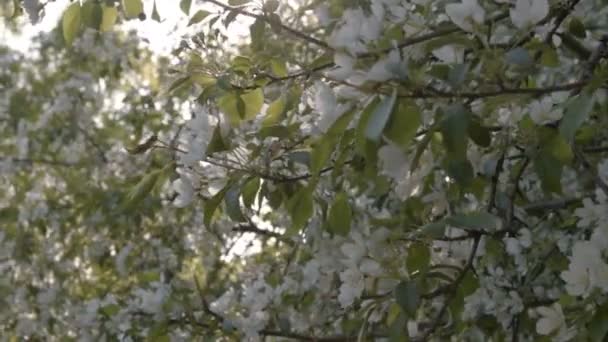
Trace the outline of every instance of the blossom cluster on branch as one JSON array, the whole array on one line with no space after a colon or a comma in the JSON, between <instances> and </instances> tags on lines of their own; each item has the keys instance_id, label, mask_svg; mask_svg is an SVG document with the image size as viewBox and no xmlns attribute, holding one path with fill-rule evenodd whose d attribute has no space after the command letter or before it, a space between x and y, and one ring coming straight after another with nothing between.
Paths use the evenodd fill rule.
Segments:
<instances>
[{"instance_id":1,"label":"blossom cluster on branch","mask_svg":"<svg viewBox=\"0 0 608 342\"><path fill-rule=\"evenodd\" d=\"M0 154L0 284L0 331L16 339L133 340L170 341L205 340L288 341L537 341L603 341L608 335L608 93L608 7L600 0L399 0L263 1L233 0L179 1L190 31L170 58L156 56L141 45L135 34L120 31L121 23L134 18L163 22L155 2L86 0L70 3L56 31L37 40L38 53L25 59L6 47L0 54ZM250 25L247 41L227 47L226 30L242 20ZM47 1L20 1L31 22L38 22Z\"/></svg>"}]
</instances>

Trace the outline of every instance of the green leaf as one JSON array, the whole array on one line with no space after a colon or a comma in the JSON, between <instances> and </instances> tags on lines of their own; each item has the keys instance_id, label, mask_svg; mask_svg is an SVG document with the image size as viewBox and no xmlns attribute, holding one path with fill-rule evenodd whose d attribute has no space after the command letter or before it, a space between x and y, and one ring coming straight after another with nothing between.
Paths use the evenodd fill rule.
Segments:
<instances>
[{"instance_id":1,"label":"green leaf","mask_svg":"<svg viewBox=\"0 0 608 342\"><path fill-rule=\"evenodd\" d=\"M180 3L180 8L184 14L189 15L190 10L191 6L191 0L181 0Z\"/></svg>"},{"instance_id":2,"label":"green leaf","mask_svg":"<svg viewBox=\"0 0 608 342\"><path fill-rule=\"evenodd\" d=\"M251 69L251 61L248 57L240 56L235 56L232 61L232 69L235 71L246 73Z\"/></svg>"},{"instance_id":3,"label":"green leaf","mask_svg":"<svg viewBox=\"0 0 608 342\"><path fill-rule=\"evenodd\" d=\"M608 334L608 306L604 304L603 306L599 308L591 320L587 325L587 328L589 336L589 341L594 342L600 342L605 341Z\"/></svg>"},{"instance_id":4,"label":"green leaf","mask_svg":"<svg viewBox=\"0 0 608 342\"><path fill-rule=\"evenodd\" d=\"M475 212L461 214L457 214L449 217L444 221L448 224L452 226L469 230L490 232L495 231L499 228L500 219L496 216L490 213L483 211Z\"/></svg>"},{"instance_id":5,"label":"green leaf","mask_svg":"<svg viewBox=\"0 0 608 342\"><path fill-rule=\"evenodd\" d=\"M379 105L381 99L377 96L374 96L365 106L361 112L359 116L359 122L357 125L356 143L357 150L360 154L364 154L366 146L368 141L365 132L370 121L375 108Z\"/></svg>"},{"instance_id":6,"label":"green leaf","mask_svg":"<svg viewBox=\"0 0 608 342\"><path fill-rule=\"evenodd\" d=\"M270 24L272 31L277 34L281 34L282 27L281 18L275 13L271 13L266 16L266 17Z\"/></svg>"},{"instance_id":7,"label":"green leaf","mask_svg":"<svg viewBox=\"0 0 608 342\"><path fill-rule=\"evenodd\" d=\"M548 193L561 193L561 176L563 165L561 162L551 155L547 153L538 153L534 160L534 168L541 181L541 185L543 190Z\"/></svg>"},{"instance_id":8,"label":"green leaf","mask_svg":"<svg viewBox=\"0 0 608 342\"><path fill-rule=\"evenodd\" d=\"M167 331L169 331L167 322L161 321L150 328L146 337L146 342L170 342L170 338Z\"/></svg>"},{"instance_id":9,"label":"green leaf","mask_svg":"<svg viewBox=\"0 0 608 342\"><path fill-rule=\"evenodd\" d=\"M557 160L563 164L570 164L574 158L574 155L571 147L561 134L557 134L556 130L551 129L551 135L549 139L544 140L542 144L541 151L544 151L550 154Z\"/></svg>"},{"instance_id":10,"label":"green leaf","mask_svg":"<svg viewBox=\"0 0 608 342\"><path fill-rule=\"evenodd\" d=\"M174 80L170 85L167 91L168 94L173 92L186 86L190 84L191 79L189 76L185 76Z\"/></svg>"},{"instance_id":11,"label":"green leaf","mask_svg":"<svg viewBox=\"0 0 608 342\"><path fill-rule=\"evenodd\" d=\"M409 338L407 330L407 318L404 312L397 305L398 311L396 316L389 325L389 338L388 342L408 342Z\"/></svg>"},{"instance_id":12,"label":"green leaf","mask_svg":"<svg viewBox=\"0 0 608 342\"><path fill-rule=\"evenodd\" d=\"M266 111L266 115L263 121L262 126L271 126L277 123L282 119L285 112L286 106L286 101L285 96L281 95L281 96L271 103L268 107Z\"/></svg>"},{"instance_id":13,"label":"green leaf","mask_svg":"<svg viewBox=\"0 0 608 342\"><path fill-rule=\"evenodd\" d=\"M314 175L318 175L325 165L329 160L333 152L335 146L332 139L324 138L317 142L314 146L311 152L311 173Z\"/></svg>"},{"instance_id":14,"label":"green leaf","mask_svg":"<svg viewBox=\"0 0 608 342\"><path fill-rule=\"evenodd\" d=\"M557 67L560 65L559 61L559 57L555 49L550 46L544 46L542 50L541 59L540 61L542 65L546 66L547 67Z\"/></svg>"},{"instance_id":15,"label":"green leaf","mask_svg":"<svg viewBox=\"0 0 608 342\"><path fill-rule=\"evenodd\" d=\"M462 85L466 79L466 76L469 69L469 64L455 64L450 67L448 74L448 82L453 88L457 88Z\"/></svg>"},{"instance_id":16,"label":"green leaf","mask_svg":"<svg viewBox=\"0 0 608 342\"><path fill-rule=\"evenodd\" d=\"M491 143L491 137L490 130L486 127L482 126L478 120L472 119L468 128L468 132L469 136L473 142L479 146L484 147L489 147Z\"/></svg>"},{"instance_id":17,"label":"green leaf","mask_svg":"<svg viewBox=\"0 0 608 342\"><path fill-rule=\"evenodd\" d=\"M252 48L254 51L258 51L262 50L265 44L264 35L265 37L265 30L266 24L264 20L258 18L254 22L250 27L250 36Z\"/></svg>"},{"instance_id":18,"label":"green leaf","mask_svg":"<svg viewBox=\"0 0 608 342\"><path fill-rule=\"evenodd\" d=\"M204 223L206 227L210 227L214 215L216 210L224 198L224 196L228 188L229 187L225 187L204 203Z\"/></svg>"},{"instance_id":19,"label":"green leaf","mask_svg":"<svg viewBox=\"0 0 608 342\"><path fill-rule=\"evenodd\" d=\"M85 26L97 30L99 30L102 22L103 12L102 6L98 3L93 0L86 0L82 5L81 10L81 14L83 22Z\"/></svg>"},{"instance_id":20,"label":"green leaf","mask_svg":"<svg viewBox=\"0 0 608 342\"><path fill-rule=\"evenodd\" d=\"M144 12L143 9L143 5L142 0L123 0L123 8L126 18L130 19L135 18L137 18L140 14Z\"/></svg>"},{"instance_id":21,"label":"green leaf","mask_svg":"<svg viewBox=\"0 0 608 342\"><path fill-rule=\"evenodd\" d=\"M141 179L131 190L127 195L126 200L124 203L123 208L128 211L141 202L154 188L163 170L155 170L144 176Z\"/></svg>"},{"instance_id":22,"label":"green leaf","mask_svg":"<svg viewBox=\"0 0 608 342\"><path fill-rule=\"evenodd\" d=\"M280 125L272 125L274 126L270 126L262 127L259 132L259 136L262 138L265 138L270 136L275 137L282 138L286 138L290 137L291 133L291 132L288 127L287 127Z\"/></svg>"},{"instance_id":23,"label":"green leaf","mask_svg":"<svg viewBox=\"0 0 608 342\"><path fill-rule=\"evenodd\" d=\"M449 156L445 161L445 169L448 175L456 181L460 186L465 187L469 187L472 183L474 179L474 171L472 166L469 160L465 159L455 159Z\"/></svg>"},{"instance_id":24,"label":"green leaf","mask_svg":"<svg viewBox=\"0 0 608 342\"><path fill-rule=\"evenodd\" d=\"M267 0L264 2L263 9L264 11L269 13L273 13L274 12L278 9L279 3L279 1L277 0Z\"/></svg>"},{"instance_id":25,"label":"green leaf","mask_svg":"<svg viewBox=\"0 0 608 342\"><path fill-rule=\"evenodd\" d=\"M505 53L505 58L508 63L516 65L525 67L530 66L534 63L534 59L530 54L528 50L522 47L517 47Z\"/></svg>"},{"instance_id":26,"label":"green leaf","mask_svg":"<svg viewBox=\"0 0 608 342\"><path fill-rule=\"evenodd\" d=\"M411 317L414 317L420 303L420 295L419 291L418 286L415 281L401 281L396 287L394 291L395 295L395 299L397 303L403 310L406 313Z\"/></svg>"},{"instance_id":27,"label":"green leaf","mask_svg":"<svg viewBox=\"0 0 608 342\"><path fill-rule=\"evenodd\" d=\"M242 196L244 205L249 209L252 205L258 192L260 185L260 177L254 177L250 179L245 184L242 189Z\"/></svg>"},{"instance_id":28,"label":"green leaf","mask_svg":"<svg viewBox=\"0 0 608 342\"><path fill-rule=\"evenodd\" d=\"M324 136L315 144L311 153L311 172L314 176L318 174L329 160L335 148L355 114L354 109L341 115L332 125Z\"/></svg>"},{"instance_id":29,"label":"green leaf","mask_svg":"<svg viewBox=\"0 0 608 342\"><path fill-rule=\"evenodd\" d=\"M442 220L439 221L430 223L425 225L418 230L418 234L428 238L434 239L443 237L445 235L446 223Z\"/></svg>"},{"instance_id":30,"label":"green leaf","mask_svg":"<svg viewBox=\"0 0 608 342\"><path fill-rule=\"evenodd\" d=\"M431 140L436 129L433 125L426 133L422 139L417 146L415 154L411 164L410 171L415 171L419 163L421 157L424 152L428 146Z\"/></svg>"},{"instance_id":31,"label":"green leaf","mask_svg":"<svg viewBox=\"0 0 608 342\"><path fill-rule=\"evenodd\" d=\"M153 4L153 9L151 17L154 20L158 22L161 22L161 19L157 9L156 0L155 0Z\"/></svg>"},{"instance_id":32,"label":"green leaf","mask_svg":"<svg viewBox=\"0 0 608 342\"><path fill-rule=\"evenodd\" d=\"M209 12L204 10L198 10L190 19L188 23L188 27L189 26L199 23L212 13Z\"/></svg>"},{"instance_id":33,"label":"green leaf","mask_svg":"<svg viewBox=\"0 0 608 342\"><path fill-rule=\"evenodd\" d=\"M471 119L471 114L462 104L456 104L446 108L446 114L442 121L440 126L444 144L449 158L455 160L466 160L468 132Z\"/></svg>"},{"instance_id":34,"label":"green leaf","mask_svg":"<svg viewBox=\"0 0 608 342\"><path fill-rule=\"evenodd\" d=\"M104 306L99 309L106 317L111 318L119 312L120 312L121 307L119 305L115 304L110 304Z\"/></svg>"},{"instance_id":35,"label":"green leaf","mask_svg":"<svg viewBox=\"0 0 608 342\"><path fill-rule=\"evenodd\" d=\"M568 27L568 31L573 35L578 38L582 39L586 38L586 30L585 26L578 18L574 17L573 16L570 20Z\"/></svg>"},{"instance_id":36,"label":"green leaf","mask_svg":"<svg viewBox=\"0 0 608 342\"><path fill-rule=\"evenodd\" d=\"M427 270L430 263L430 259L431 255L428 247L423 243L416 242L411 244L409 248L407 253L406 264L407 270L409 274L413 274L418 271L418 272L422 272ZM443 232L441 235L443 236Z\"/></svg>"},{"instance_id":37,"label":"green leaf","mask_svg":"<svg viewBox=\"0 0 608 342\"><path fill-rule=\"evenodd\" d=\"M341 138L351 121L354 116L355 112L354 110L350 110L339 117L330 127L327 131L326 136L336 142Z\"/></svg>"},{"instance_id":38,"label":"green leaf","mask_svg":"<svg viewBox=\"0 0 608 342\"><path fill-rule=\"evenodd\" d=\"M593 97L586 93L582 93L577 96L569 100L565 110L564 116L560 123L559 130L563 137L569 142L573 141L577 130L587 119L594 105Z\"/></svg>"},{"instance_id":39,"label":"green leaf","mask_svg":"<svg viewBox=\"0 0 608 342\"><path fill-rule=\"evenodd\" d=\"M228 1L229 5L234 6L241 6L250 2L252 0L230 0Z\"/></svg>"},{"instance_id":40,"label":"green leaf","mask_svg":"<svg viewBox=\"0 0 608 342\"><path fill-rule=\"evenodd\" d=\"M240 119L245 119L246 111L246 106L245 102L241 96L239 95L241 94L237 94L236 97L236 104L237 112L239 116Z\"/></svg>"},{"instance_id":41,"label":"green leaf","mask_svg":"<svg viewBox=\"0 0 608 342\"><path fill-rule=\"evenodd\" d=\"M352 211L350 205L349 206L347 195L343 192L339 192L336 196L334 201L329 210L327 221L328 229L329 232L343 236L347 236L350 232L352 216Z\"/></svg>"},{"instance_id":42,"label":"green leaf","mask_svg":"<svg viewBox=\"0 0 608 342\"><path fill-rule=\"evenodd\" d=\"M217 152L220 152L228 150L228 147L224 141L224 140L221 133L221 129L219 125L214 129L213 134L208 146L207 150L207 154L210 155Z\"/></svg>"},{"instance_id":43,"label":"green leaf","mask_svg":"<svg viewBox=\"0 0 608 342\"><path fill-rule=\"evenodd\" d=\"M249 92L240 94L236 91L230 92L218 99L218 106L222 112L226 115L231 125L236 126L244 119L246 120L254 118L260 111L264 102L263 92L261 88L258 88Z\"/></svg>"},{"instance_id":44,"label":"green leaf","mask_svg":"<svg viewBox=\"0 0 608 342\"><path fill-rule=\"evenodd\" d=\"M287 68L285 64L285 61L276 59L272 59L270 63L272 73L277 77L284 77L288 76L288 72Z\"/></svg>"},{"instance_id":45,"label":"green leaf","mask_svg":"<svg viewBox=\"0 0 608 342\"><path fill-rule=\"evenodd\" d=\"M65 41L67 45L71 45L73 42L80 29L82 19L81 18L81 7L79 3L75 2L68 7L63 14L62 21L62 26L63 36Z\"/></svg>"},{"instance_id":46,"label":"green leaf","mask_svg":"<svg viewBox=\"0 0 608 342\"><path fill-rule=\"evenodd\" d=\"M226 207L226 212L231 219L236 222L240 222L244 221L244 217L241 210L240 203L240 195L241 195L239 187L235 185L229 188L224 195L224 200Z\"/></svg>"},{"instance_id":47,"label":"green leaf","mask_svg":"<svg viewBox=\"0 0 608 342\"><path fill-rule=\"evenodd\" d=\"M404 149L408 147L412 142L421 123L421 115L420 110L413 100L400 100L395 111L392 113L391 117L384 130L384 135L390 140Z\"/></svg>"},{"instance_id":48,"label":"green leaf","mask_svg":"<svg viewBox=\"0 0 608 342\"><path fill-rule=\"evenodd\" d=\"M235 21L240 12L236 10L230 10L228 14L223 21L223 23L226 29L228 29L230 24Z\"/></svg>"},{"instance_id":49,"label":"green leaf","mask_svg":"<svg viewBox=\"0 0 608 342\"><path fill-rule=\"evenodd\" d=\"M302 187L288 200L286 206L287 210L290 214L292 221L291 227L287 228L287 235L294 235L301 231L304 227L313 213L313 202L312 189L309 187Z\"/></svg>"},{"instance_id":50,"label":"green leaf","mask_svg":"<svg viewBox=\"0 0 608 342\"><path fill-rule=\"evenodd\" d=\"M397 91L394 87L391 97L385 97L377 106L370 117L365 130L365 134L366 138L375 142L379 141L383 131L394 109L397 96Z\"/></svg>"},{"instance_id":51,"label":"green leaf","mask_svg":"<svg viewBox=\"0 0 608 342\"><path fill-rule=\"evenodd\" d=\"M112 28L116 22L118 15L118 11L116 7L112 6L103 5L102 22L100 28L101 32L106 32L112 29Z\"/></svg>"}]
</instances>

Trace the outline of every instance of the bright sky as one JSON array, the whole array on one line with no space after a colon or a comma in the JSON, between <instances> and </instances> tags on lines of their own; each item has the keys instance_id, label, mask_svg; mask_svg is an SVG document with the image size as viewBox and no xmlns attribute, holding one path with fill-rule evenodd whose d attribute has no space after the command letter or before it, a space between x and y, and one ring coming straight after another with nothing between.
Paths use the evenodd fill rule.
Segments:
<instances>
[{"instance_id":1,"label":"bright sky","mask_svg":"<svg viewBox=\"0 0 608 342\"><path fill-rule=\"evenodd\" d=\"M156 3L162 22L160 23L150 19L154 0L144 0L145 11L148 17L147 21L132 20L122 25L125 29L134 29L138 31L140 36L149 42L149 47L156 52L164 54L169 53L171 49L179 44L181 36L196 29L196 25L192 27L187 28L188 18L179 8L179 0L157 0ZM56 26L64 10L70 2L69 0L56 0L46 5L44 18L35 25L31 25L27 19L27 14L22 17L24 22L20 34L15 35L0 26L0 40L15 49L24 52L28 50L31 38L41 31L48 32ZM248 26L253 22L248 18L240 17L231 24L227 33L231 42L235 42L249 34ZM219 8L210 4L199 5L194 1L189 15L195 14L198 9L203 8L213 13L218 12ZM198 25L205 25L205 20L204 22Z\"/></svg>"},{"instance_id":2,"label":"bright sky","mask_svg":"<svg viewBox=\"0 0 608 342\"><path fill-rule=\"evenodd\" d=\"M174 47L179 45L181 36L197 30L196 24L188 29L187 25L189 18L179 9L179 0L157 0L156 5L162 21L159 23L151 19L151 16L154 0L144 0L145 11L148 19L142 22L136 19L122 24L120 28L137 30L141 38L149 42L148 47L155 52L161 54L169 54ZM0 20L0 41L16 50L27 53L30 46L31 39L40 32L49 32L56 26L64 10L70 2L69 0L56 0L46 5L44 16L40 22L35 25L30 24L26 13L21 19L23 23L21 30L18 34L14 34L3 27ZM225 258L229 261L235 256L258 252L261 247L260 242L253 233L246 233L237 240L231 251ZM224 32L229 38L229 43L234 43L245 38L249 35L249 26L254 21L250 18L240 16L229 26L229 30ZM219 8L210 4L200 5L193 1L190 16L201 8L213 13L220 12ZM255 217L256 224L263 229L273 229L269 225ZM206 20L199 25L206 26ZM217 26L223 28L222 24Z\"/></svg>"}]
</instances>

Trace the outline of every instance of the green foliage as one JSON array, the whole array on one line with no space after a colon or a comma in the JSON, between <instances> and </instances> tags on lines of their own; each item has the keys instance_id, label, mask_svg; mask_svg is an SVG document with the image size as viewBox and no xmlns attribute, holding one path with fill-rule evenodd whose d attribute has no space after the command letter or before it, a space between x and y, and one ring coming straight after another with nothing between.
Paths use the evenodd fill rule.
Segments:
<instances>
[{"instance_id":1,"label":"green foliage","mask_svg":"<svg viewBox=\"0 0 608 342\"><path fill-rule=\"evenodd\" d=\"M228 121L234 126L238 125L243 120L251 119L259 113L264 103L264 95L261 88L256 89L248 92L241 93L237 91L232 91L225 94L218 99L218 106L227 116Z\"/></svg>"},{"instance_id":2,"label":"green foliage","mask_svg":"<svg viewBox=\"0 0 608 342\"><path fill-rule=\"evenodd\" d=\"M421 115L420 110L416 104L412 101L400 100L392 114L384 130L384 135L393 142L405 149L411 144L421 124Z\"/></svg>"},{"instance_id":3,"label":"green foliage","mask_svg":"<svg viewBox=\"0 0 608 342\"><path fill-rule=\"evenodd\" d=\"M312 189L309 187L302 187L290 197L286 203L286 208L292 218L291 225L287 230L286 234L293 235L299 233L305 226L311 216L312 216L314 208Z\"/></svg>"},{"instance_id":4,"label":"green foliage","mask_svg":"<svg viewBox=\"0 0 608 342\"><path fill-rule=\"evenodd\" d=\"M198 10L190 19L188 23L188 27L189 26L200 23L202 21L210 15L211 13L207 11L203 10Z\"/></svg>"},{"instance_id":5,"label":"green foliage","mask_svg":"<svg viewBox=\"0 0 608 342\"><path fill-rule=\"evenodd\" d=\"M122 0L122 4L125 16L129 19L138 18L141 13L143 13L143 4L142 0Z\"/></svg>"},{"instance_id":6,"label":"green foliage","mask_svg":"<svg viewBox=\"0 0 608 342\"><path fill-rule=\"evenodd\" d=\"M182 13L173 51L167 57L145 49L136 34L123 31L125 19L146 19L143 0L100 1L86 0L67 4L57 30L31 41L37 53L23 54L0 47L0 183L0 269L11 271L0 277L0 328L11 340L69 339L87 333L90 339L167 341L177 339L238 341L263 337L371 341L382 335L390 341L441 340L567 339L601 341L606 338L606 249L604 242L607 108L602 90L608 77L601 29L607 22L599 10L584 16L579 8L599 9L599 2L577 3L567 13L553 2L546 14L540 0L528 11L499 2L456 1L403 4L345 0L292 2L235 0L202 3L180 0L172 5ZM51 2L13 2L0 3L0 13L14 29L22 24L15 17L26 12L33 22ZM150 1L152 19L162 25L171 17L159 14L160 2ZM231 39L240 24L249 25L249 41Z\"/></svg>"},{"instance_id":7,"label":"green foliage","mask_svg":"<svg viewBox=\"0 0 608 342\"><path fill-rule=\"evenodd\" d=\"M393 89L391 96L386 98L382 99L374 109L369 118L366 125L365 132L365 137L370 140L375 142L379 141L382 133L394 109L397 96L397 90Z\"/></svg>"},{"instance_id":8,"label":"green foliage","mask_svg":"<svg viewBox=\"0 0 608 342\"><path fill-rule=\"evenodd\" d=\"M415 281L403 281L398 284L395 288L395 298L396 302L402 309L406 313L410 316L414 316L417 310L420 303L420 297L419 293L418 286Z\"/></svg>"},{"instance_id":9,"label":"green foliage","mask_svg":"<svg viewBox=\"0 0 608 342\"><path fill-rule=\"evenodd\" d=\"M334 201L329 209L327 217L327 230L332 233L344 236L347 236L350 231L352 219L352 210L348 201L347 195L344 193L338 193L335 197Z\"/></svg>"},{"instance_id":10,"label":"green foliage","mask_svg":"<svg viewBox=\"0 0 608 342\"><path fill-rule=\"evenodd\" d=\"M564 114L564 117L561 122L559 128L560 132L566 140L571 141L573 140L577 130L588 117L593 107L594 102L592 97L587 94L583 93L571 99L566 106L566 110Z\"/></svg>"},{"instance_id":11,"label":"green foliage","mask_svg":"<svg viewBox=\"0 0 608 342\"><path fill-rule=\"evenodd\" d=\"M62 25L63 35L65 42L70 46L79 32L82 20L81 8L80 3L76 2L69 6L64 13L62 19Z\"/></svg>"}]
</instances>

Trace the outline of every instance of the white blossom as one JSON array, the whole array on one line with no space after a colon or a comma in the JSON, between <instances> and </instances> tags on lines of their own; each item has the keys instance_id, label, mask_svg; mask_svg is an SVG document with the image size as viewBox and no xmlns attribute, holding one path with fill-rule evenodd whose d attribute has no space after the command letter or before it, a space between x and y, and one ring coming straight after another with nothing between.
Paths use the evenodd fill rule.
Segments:
<instances>
[{"instance_id":1,"label":"white blossom","mask_svg":"<svg viewBox=\"0 0 608 342\"><path fill-rule=\"evenodd\" d=\"M462 3L450 4L446 5L445 9L446 13L450 18L452 22L465 31L472 32L474 29L474 25L483 24L485 17L485 10L478 4L477 0L462 0Z\"/></svg>"},{"instance_id":2,"label":"white blossom","mask_svg":"<svg viewBox=\"0 0 608 342\"><path fill-rule=\"evenodd\" d=\"M23 7L26 12L28 15L31 23L34 24L38 23L38 22L40 18L39 13L42 6L41 5L39 0L23 0Z\"/></svg>"},{"instance_id":3,"label":"white blossom","mask_svg":"<svg viewBox=\"0 0 608 342\"><path fill-rule=\"evenodd\" d=\"M535 100L530 103L530 118L536 123L541 125L561 119L563 113L561 109L554 107L553 103L553 99L550 97L545 97L541 100Z\"/></svg>"},{"instance_id":4,"label":"white blossom","mask_svg":"<svg viewBox=\"0 0 608 342\"><path fill-rule=\"evenodd\" d=\"M528 28L545 18L549 12L549 4L547 0L517 0L514 8L510 9L510 17L515 27L522 29Z\"/></svg>"},{"instance_id":5,"label":"white blossom","mask_svg":"<svg viewBox=\"0 0 608 342\"><path fill-rule=\"evenodd\" d=\"M322 82L317 82L315 96L315 107L322 116L317 124L318 129L325 134L333 123L347 110L347 106L338 102L332 89Z\"/></svg>"},{"instance_id":6,"label":"white blossom","mask_svg":"<svg viewBox=\"0 0 608 342\"><path fill-rule=\"evenodd\" d=\"M538 334L545 335L549 335L556 332L561 329L565 326L565 318L560 304L556 303L550 307L539 307L536 309L541 318L537 321L536 326L536 330Z\"/></svg>"},{"instance_id":7,"label":"white blossom","mask_svg":"<svg viewBox=\"0 0 608 342\"><path fill-rule=\"evenodd\" d=\"M599 287L604 291L608 291L608 265L603 260L601 256L601 252L595 244L589 241L579 241L573 246L570 261L569 269L561 273L562 278L566 283L566 289L568 293L574 296L580 296L587 297L595 287Z\"/></svg>"},{"instance_id":8,"label":"white blossom","mask_svg":"<svg viewBox=\"0 0 608 342\"><path fill-rule=\"evenodd\" d=\"M189 178L181 174L181 176L173 182L172 186L177 195L173 202L174 205L179 208L183 208L189 205L193 201L195 193L195 190Z\"/></svg>"},{"instance_id":9,"label":"white blossom","mask_svg":"<svg viewBox=\"0 0 608 342\"><path fill-rule=\"evenodd\" d=\"M354 301L356 299L360 297L364 289L364 277L362 273L358 270L354 268L349 268L344 271L340 273L340 279L342 283L339 290L338 300L343 308L349 307Z\"/></svg>"},{"instance_id":10,"label":"white blossom","mask_svg":"<svg viewBox=\"0 0 608 342\"><path fill-rule=\"evenodd\" d=\"M123 247L120 252L116 255L115 260L116 268L119 274L124 277L128 274L127 266L126 262L128 257L130 253L133 248L133 243L129 243Z\"/></svg>"}]
</instances>

